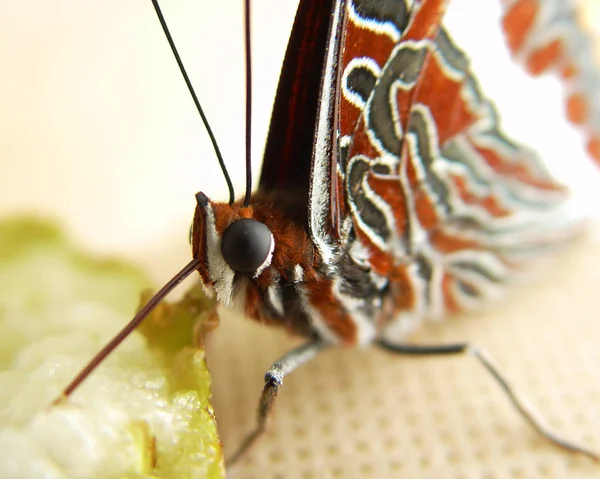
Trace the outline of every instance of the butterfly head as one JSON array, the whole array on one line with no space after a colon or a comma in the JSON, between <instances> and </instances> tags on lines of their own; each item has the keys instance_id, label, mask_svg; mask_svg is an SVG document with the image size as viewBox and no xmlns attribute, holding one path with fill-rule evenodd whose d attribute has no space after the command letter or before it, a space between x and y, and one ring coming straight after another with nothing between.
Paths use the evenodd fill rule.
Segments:
<instances>
[{"instance_id":1,"label":"butterfly head","mask_svg":"<svg viewBox=\"0 0 600 479\"><path fill-rule=\"evenodd\" d=\"M210 200L200 191L196 196L197 205L191 232L192 254L201 263L198 269L205 287L216 294L217 300L227 305L232 305L238 281L242 277L258 278L271 264L275 247L275 241L272 233L268 226L254 217L253 207L237 204L215 203Z\"/></svg>"}]
</instances>

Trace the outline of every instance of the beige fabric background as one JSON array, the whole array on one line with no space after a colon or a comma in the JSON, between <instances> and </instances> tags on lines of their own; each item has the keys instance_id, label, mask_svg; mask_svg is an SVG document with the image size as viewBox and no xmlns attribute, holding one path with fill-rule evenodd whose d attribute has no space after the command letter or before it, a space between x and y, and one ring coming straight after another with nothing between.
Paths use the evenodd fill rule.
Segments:
<instances>
[{"instance_id":1,"label":"beige fabric background","mask_svg":"<svg viewBox=\"0 0 600 479\"><path fill-rule=\"evenodd\" d=\"M186 235L198 187L214 198L223 198L222 180L212 153L147 0L53 0L0 0L0 163L0 212L30 211L59 219L80 244L95 252L125 255L143 264L160 285L190 258ZM272 429L236 471L238 478L512 478L600 478L600 467L558 451L536 436L513 409L483 369L470 358L404 358L373 350L335 350L326 353L285 380ZM600 277L600 240L591 236L548 264L541 281L519 288L509 298L486 313L448 320L421 332L414 340L432 342L469 340L488 350L522 393L526 393L555 426L571 438L600 447L600 304L597 300ZM209 5L201 0L165 1L165 9L193 79L203 101L229 163L238 166L243 156L243 82L241 60L241 10L239 0L222 0ZM214 401L225 450L231 452L251 427L264 373L270 364L297 342L285 335L224 314L222 324L207 343L214 382ZM258 163L281 58L296 2L254 1L255 25L255 159ZM243 168L231 168L235 183L242 185ZM598 6L597 0L587 0L586 5ZM563 135L549 130L548 136Z\"/></svg>"}]
</instances>

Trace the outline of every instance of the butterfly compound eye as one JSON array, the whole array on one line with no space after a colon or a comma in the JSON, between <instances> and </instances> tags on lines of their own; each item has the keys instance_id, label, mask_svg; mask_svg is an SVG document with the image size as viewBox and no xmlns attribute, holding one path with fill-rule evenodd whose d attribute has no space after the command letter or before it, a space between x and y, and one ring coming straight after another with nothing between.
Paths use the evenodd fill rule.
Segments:
<instances>
[{"instance_id":1,"label":"butterfly compound eye","mask_svg":"<svg viewBox=\"0 0 600 479\"><path fill-rule=\"evenodd\" d=\"M237 219L228 226L223 235L221 248L223 257L233 270L240 273L252 273L258 270L269 258L272 252L272 244L273 240L271 232L267 226L260 222L252 219Z\"/></svg>"}]
</instances>

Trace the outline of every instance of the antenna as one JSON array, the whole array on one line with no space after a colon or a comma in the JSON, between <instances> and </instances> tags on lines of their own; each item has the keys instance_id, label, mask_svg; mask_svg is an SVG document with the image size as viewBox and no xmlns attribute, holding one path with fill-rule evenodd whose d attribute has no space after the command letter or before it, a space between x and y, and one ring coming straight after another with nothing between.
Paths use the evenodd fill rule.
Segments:
<instances>
[{"instance_id":1,"label":"antenna","mask_svg":"<svg viewBox=\"0 0 600 479\"><path fill-rule=\"evenodd\" d=\"M89 362L68 385L57 399L52 404L57 404L67 399L80 385L104 360L127 336L136 329L139 325L157 305L163 300L165 296L198 268L199 262L195 257L158 291L122 330L93 357Z\"/></svg>"},{"instance_id":2,"label":"antenna","mask_svg":"<svg viewBox=\"0 0 600 479\"><path fill-rule=\"evenodd\" d=\"M246 79L246 117L245 121L246 159L246 188L244 202L247 207L250 203L252 187L251 145L252 100L252 76L251 53L251 38L250 19L251 15L250 6L250 0L245 0L245 29L245 61L246 69L245 73Z\"/></svg>"},{"instance_id":3,"label":"antenna","mask_svg":"<svg viewBox=\"0 0 600 479\"><path fill-rule=\"evenodd\" d=\"M209 136L229 190L229 204L231 205L235 200L235 195L233 186L215 137L194 90L173 40L157 0L151 0L165 35L190 93L200 115L206 130Z\"/></svg>"}]
</instances>

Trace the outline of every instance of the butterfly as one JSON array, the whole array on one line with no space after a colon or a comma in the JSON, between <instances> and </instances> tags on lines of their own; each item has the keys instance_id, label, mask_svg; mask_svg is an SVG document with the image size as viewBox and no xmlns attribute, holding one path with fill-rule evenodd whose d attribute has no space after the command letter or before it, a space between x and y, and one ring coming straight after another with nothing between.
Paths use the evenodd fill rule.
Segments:
<instances>
[{"instance_id":1,"label":"butterfly","mask_svg":"<svg viewBox=\"0 0 600 479\"><path fill-rule=\"evenodd\" d=\"M177 283L197 271L204 288L222 304L239 310L250 319L283 328L306 339L305 343L277 360L267 372L258 410L258 423L228 463L236 463L265 431L285 376L326 349L336 346L377 346L394 353L413 355L471 354L488 370L520 413L547 439L565 449L600 461L598 454L563 439L544 425L510 385L485 352L469 343L422 345L407 342L408 335L424 321L470 309L499 296L506 284L532 261L572 236L573 221L560 214L568 196L566 189L549 174L536 154L503 134L495 108L480 87L466 57L441 24L449 0L301 0L281 71L258 188L253 194L248 186L245 198L235 201L232 189L229 202L215 202L199 191L190 236L193 258L64 390L65 398ZM562 56L540 57L526 35L540 24L522 25L531 2L505 2L504 24L511 50L537 74L548 68ZM561 11L538 3L559 18ZM164 20L158 15L171 43Z\"/></svg>"}]
</instances>

